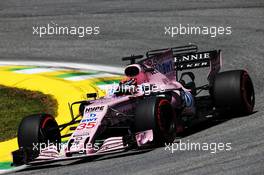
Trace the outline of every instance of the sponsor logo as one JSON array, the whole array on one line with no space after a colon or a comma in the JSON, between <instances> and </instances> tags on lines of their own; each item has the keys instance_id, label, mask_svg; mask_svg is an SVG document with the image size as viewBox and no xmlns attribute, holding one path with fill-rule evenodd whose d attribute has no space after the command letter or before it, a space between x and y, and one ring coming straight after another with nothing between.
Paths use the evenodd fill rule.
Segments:
<instances>
[{"instance_id":1,"label":"sponsor logo","mask_svg":"<svg viewBox=\"0 0 264 175\"><path fill-rule=\"evenodd\" d=\"M166 61L160 64L156 64L158 65L155 67L160 72L164 74L170 73L170 72L174 71L174 64L172 60L168 60L170 61Z\"/></svg>"},{"instance_id":2,"label":"sponsor logo","mask_svg":"<svg viewBox=\"0 0 264 175\"><path fill-rule=\"evenodd\" d=\"M168 74L169 73L174 72L174 63L172 57L172 56L170 57L155 57L152 59L146 61L145 64L151 67L153 67L159 71L160 72L164 74ZM154 71L152 74L158 73Z\"/></svg>"},{"instance_id":3,"label":"sponsor logo","mask_svg":"<svg viewBox=\"0 0 264 175\"><path fill-rule=\"evenodd\" d=\"M87 122L83 123L80 123L78 127L75 129L78 130L89 129L94 127L95 125L96 127L96 122L90 122L86 123Z\"/></svg>"},{"instance_id":4,"label":"sponsor logo","mask_svg":"<svg viewBox=\"0 0 264 175\"><path fill-rule=\"evenodd\" d=\"M176 68L181 70L184 69L196 68L203 67L208 67L209 66L209 62L207 61L203 61L205 62L191 63L187 63L177 66Z\"/></svg>"},{"instance_id":5,"label":"sponsor logo","mask_svg":"<svg viewBox=\"0 0 264 175\"><path fill-rule=\"evenodd\" d=\"M86 131L82 131L84 132L78 133L78 132L73 134L73 136L74 138L82 136L86 136L85 137L90 135L90 133Z\"/></svg>"},{"instance_id":6,"label":"sponsor logo","mask_svg":"<svg viewBox=\"0 0 264 175\"><path fill-rule=\"evenodd\" d=\"M190 54L186 54L175 56L174 58L176 69L182 70L195 68L208 67L210 66L210 62L217 57L218 52L216 50L212 51L202 52Z\"/></svg>"},{"instance_id":7,"label":"sponsor logo","mask_svg":"<svg viewBox=\"0 0 264 175\"><path fill-rule=\"evenodd\" d=\"M191 61L200 60L209 59L210 57L210 53L208 52L206 53L202 53L192 54L180 56L176 56L175 58L175 62L182 62Z\"/></svg>"},{"instance_id":8,"label":"sponsor logo","mask_svg":"<svg viewBox=\"0 0 264 175\"><path fill-rule=\"evenodd\" d=\"M75 140L79 141L83 139L83 137L81 136L77 136L79 137L75 137Z\"/></svg>"},{"instance_id":9,"label":"sponsor logo","mask_svg":"<svg viewBox=\"0 0 264 175\"><path fill-rule=\"evenodd\" d=\"M85 113L94 112L98 112L103 111L104 107L105 106L97 106L95 107L91 107L85 108Z\"/></svg>"},{"instance_id":10,"label":"sponsor logo","mask_svg":"<svg viewBox=\"0 0 264 175\"><path fill-rule=\"evenodd\" d=\"M90 118L93 118L97 116L95 113L91 113L90 116Z\"/></svg>"},{"instance_id":11,"label":"sponsor logo","mask_svg":"<svg viewBox=\"0 0 264 175\"><path fill-rule=\"evenodd\" d=\"M96 121L98 119L96 118L86 118L88 119L84 119L80 122L83 123L85 123L93 121Z\"/></svg>"}]
</instances>

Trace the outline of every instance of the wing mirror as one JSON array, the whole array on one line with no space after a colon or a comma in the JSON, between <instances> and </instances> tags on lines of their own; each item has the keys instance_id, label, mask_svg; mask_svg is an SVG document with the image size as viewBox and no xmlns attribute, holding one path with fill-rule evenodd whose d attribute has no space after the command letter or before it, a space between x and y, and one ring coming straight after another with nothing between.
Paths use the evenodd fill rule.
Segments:
<instances>
[{"instance_id":1,"label":"wing mirror","mask_svg":"<svg viewBox=\"0 0 264 175\"><path fill-rule=\"evenodd\" d=\"M91 98L92 98L96 99L97 95L97 93L87 93L86 95L88 99Z\"/></svg>"}]
</instances>

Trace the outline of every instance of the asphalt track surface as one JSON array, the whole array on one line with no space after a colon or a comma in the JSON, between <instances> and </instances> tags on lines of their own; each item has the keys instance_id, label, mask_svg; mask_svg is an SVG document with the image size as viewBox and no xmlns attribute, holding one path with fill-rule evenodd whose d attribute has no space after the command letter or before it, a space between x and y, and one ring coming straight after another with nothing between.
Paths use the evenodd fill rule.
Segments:
<instances>
[{"instance_id":1,"label":"asphalt track surface","mask_svg":"<svg viewBox=\"0 0 264 175\"><path fill-rule=\"evenodd\" d=\"M182 142L206 142L210 143L217 142L232 143L232 151L224 151L214 154L209 151L177 151L173 153L160 148L142 154L130 155L90 162L83 162L67 166L57 166L20 172L16 174L146 174L264 174L264 168L264 99L263 87L264 43L264 2L260 0L247 1L243 0L215 0L211 1L205 0L171 1L124 1L120 0L110 1L59 0L55 1L51 0L44 1L38 0L21 1L15 0L0 1L0 60L7 60L62 61L84 63L95 63L111 65L121 65L120 57L132 54L142 54L146 50L192 43L197 43L202 50L213 49L222 49L224 61L224 70L243 68L247 69L254 81L256 93L256 111L253 115L232 119L196 132L182 139ZM45 25L53 21L60 25L100 25L100 35L91 37L81 38L70 36L52 36L40 38L32 33L32 26ZM220 36L213 38L209 36L195 35L176 36L172 38L164 34L164 26L170 25L177 26L181 24L212 26L232 26L232 35ZM197 78L202 82L203 77L200 73Z\"/></svg>"}]
</instances>

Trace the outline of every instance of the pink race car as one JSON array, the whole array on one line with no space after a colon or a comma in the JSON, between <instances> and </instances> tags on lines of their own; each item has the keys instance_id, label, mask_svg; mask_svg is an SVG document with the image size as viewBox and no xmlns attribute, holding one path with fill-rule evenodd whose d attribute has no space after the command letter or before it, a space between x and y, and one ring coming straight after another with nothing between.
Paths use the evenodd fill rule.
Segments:
<instances>
[{"instance_id":1,"label":"pink race car","mask_svg":"<svg viewBox=\"0 0 264 175\"><path fill-rule=\"evenodd\" d=\"M33 165L47 163L55 161L73 159L87 157L94 157L130 150L134 150L156 146L164 146L165 143L170 143L174 141L175 137L198 121L217 116L223 117L224 114L243 115L252 113L255 101L253 84L246 70L235 70L218 73L221 67L221 51L216 50L203 52L199 52L196 45L185 46L148 51L144 59L142 55L126 57L122 59L132 62L124 69L125 77L118 85L110 88L106 96L102 98L97 98L97 94L92 93L87 94L88 100L75 102L70 107L72 118L70 122L59 126L53 117L47 114L39 114L26 117L21 122L18 132L18 140L19 150L13 152L13 165L17 166L25 164ZM207 78L209 83L202 86L196 87L194 73L185 71L191 68L211 67ZM61 131L69 126L73 133L62 136ZM75 116L73 110L73 105L79 105L79 114ZM66 143L62 143L60 139L70 137ZM184 70L179 79L177 73ZM199 95L201 91L205 91L204 95Z\"/></svg>"}]
</instances>

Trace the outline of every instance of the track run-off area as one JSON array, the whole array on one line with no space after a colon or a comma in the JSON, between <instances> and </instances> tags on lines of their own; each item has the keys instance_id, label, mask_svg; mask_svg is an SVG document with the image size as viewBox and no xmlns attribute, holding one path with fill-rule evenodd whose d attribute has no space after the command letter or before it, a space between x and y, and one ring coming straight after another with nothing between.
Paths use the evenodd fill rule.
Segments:
<instances>
[{"instance_id":1,"label":"track run-off area","mask_svg":"<svg viewBox=\"0 0 264 175\"><path fill-rule=\"evenodd\" d=\"M118 68L104 66L104 70L108 70L113 73L105 72L100 71L100 66L93 65L92 66L80 64L76 65L66 64L62 64L56 65L56 63L47 63L43 64L35 62L22 63L14 62L0 62L0 84L10 87L15 87L35 91L39 91L45 94L51 95L58 101L58 114L56 117L57 124L62 124L71 121L71 116L68 104L76 101L85 100L87 93L96 93L100 96L105 95L105 90L106 88L118 83L121 77L118 73ZM0 173L6 170L12 170L11 164L12 162L11 152L18 149L17 143L17 139L15 138L0 143ZM67 134L71 132L66 128L63 132L63 134ZM85 67L85 69L80 69L81 67Z\"/></svg>"}]
</instances>

